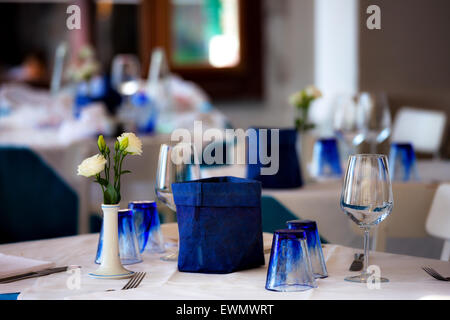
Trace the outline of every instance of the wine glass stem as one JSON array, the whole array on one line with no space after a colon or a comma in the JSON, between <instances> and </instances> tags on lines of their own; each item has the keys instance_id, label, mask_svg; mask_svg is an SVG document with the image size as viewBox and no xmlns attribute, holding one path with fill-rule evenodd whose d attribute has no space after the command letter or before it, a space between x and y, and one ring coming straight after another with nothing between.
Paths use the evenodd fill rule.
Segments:
<instances>
[{"instance_id":1,"label":"wine glass stem","mask_svg":"<svg viewBox=\"0 0 450 320\"><path fill-rule=\"evenodd\" d=\"M370 234L370 230L369 228L365 228L364 231L364 267L363 274L367 274L367 270L369 261L369 254L370 246L369 248Z\"/></svg>"},{"instance_id":2,"label":"wine glass stem","mask_svg":"<svg viewBox=\"0 0 450 320\"><path fill-rule=\"evenodd\" d=\"M377 145L376 140L371 140L370 145L370 150L371 154L376 154L377 150Z\"/></svg>"}]
</instances>

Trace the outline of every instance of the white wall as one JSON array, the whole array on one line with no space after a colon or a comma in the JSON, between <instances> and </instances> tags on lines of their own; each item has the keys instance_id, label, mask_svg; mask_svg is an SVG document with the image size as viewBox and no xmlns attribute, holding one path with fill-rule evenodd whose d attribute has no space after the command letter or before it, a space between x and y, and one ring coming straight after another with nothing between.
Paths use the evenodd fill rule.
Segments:
<instances>
[{"instance_id":1,"label":"white wall","mask_svg":"<svg viewBox=\"0 0 450 320\"><path fill-rule=\"evenodd\" d=\"M231 121L234 126L240 128L246 128L250 126L288 127L294 125L293 109L288 105L287 101L290 94L301 89L306 85L314 83L314 0L264 0L264 47L265 98L262 103L239 101L216 105Z\"/></svg>"},{"instance_id":2,"label":"white wall","mask_svg":"<svg viewBox=\"0 0 450 320\"><path fill-rule=\"evenodd\" d=\"M316 84L322 91L325 95L331 95L344 93L353 94L357 92L358 84L358 0L315 0L315 79Z\"/></svg>"},{"instance_id":3,"label":"white wall","mask_svg":"<svg viewBox=\"0 0 450 320\"><path fill-rule=\"evenodd\" d=\"M294 122L293 108L288 105L287 100L290 94L301 89L309 84L314 84L320 88L326 97L311 109L311 115L316 123L326 122L322 127L329 127L330 117L336 93L346 93L351 94L357 92L358 86L358 0L264 0L264 64L266 97L262 103L253 103L238 101L216 105L222 112L227 115L235 127L244 128L251 126L285 127L292 126Z\"/></svg>"}]
</instances>

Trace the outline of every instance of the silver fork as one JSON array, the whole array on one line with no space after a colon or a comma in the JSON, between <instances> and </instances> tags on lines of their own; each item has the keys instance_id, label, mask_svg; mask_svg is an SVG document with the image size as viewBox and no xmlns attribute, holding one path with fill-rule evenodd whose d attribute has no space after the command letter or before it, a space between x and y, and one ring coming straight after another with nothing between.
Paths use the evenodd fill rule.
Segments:
<instances>
[{"instance_id":1,"label":"silver fork","mask_svg":"<svg viewBox=\"0 0 450 320\"><path fill-rule=\"evenodd\" d=\"M137 288L140 284L145 276L146 276L146 272L137 272L127 283L121 290L125 290Z\"/></svg>"},{"instance_id":2,"label":"silver fork","mask_svg":"<svg viewBox=\"0 0 450 320\"><path fill-rule=\"evenodd\" d=\"M133 289L138 287L143 279L146 275L146 272L137 272L133 274L129 280L121 290ZM105 291L117 291L114 289L109 289Z\"/></svg>"},{"instance_id":3,"label":"silver fork","mask_svg":"<svg viewBox=\"0 0 450 320\"><path fill-rule=\"evenodd\" d=\"M430 267L422 267L423 270L427 273L434 278L438 280L445 281L450 281L450 277L445 277L440 274L432 268Z\"/></svg>"}]
</instances>

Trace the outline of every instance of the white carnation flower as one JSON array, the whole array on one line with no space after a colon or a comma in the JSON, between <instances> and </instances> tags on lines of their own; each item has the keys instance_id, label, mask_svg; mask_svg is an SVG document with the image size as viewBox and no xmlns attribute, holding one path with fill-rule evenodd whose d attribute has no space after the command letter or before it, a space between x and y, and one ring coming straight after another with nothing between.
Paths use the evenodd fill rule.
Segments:
<instances>
[{"instance_id":1,"label":"white carnation flower","mask_svg":"<svg viewBox=\"0 0 450 320\"><path fill-rule=\"evenodd\" d=\"M295 106L302 102L302 95L301 91L300 91L293 94L289 97L289 104L293 106Z\"/></svg>"},{"instance_id":2,"label":"white carnation flower","mask_svg":"<svg viewBox=\"0 0 450 320\"><path fill-rule=\"evenodd\" d=\"M107 162L103 155L98 154L83 160L83 161L78 167L78 175L81 175L86 177L90 177L95 175L99 173L105 169L105 166Z\"/></svg>"},{"instance_id":3,"label":"white carnation flower","mask_svg":"<svg viewBox=\"0 0 450 320\"><path fill-rule=\"evenodd\" d=\"M316 87L312 85L310 85L306 87L305 90L307 96L312 97L315 99L320 98L322 95L321 91Z\"/></svg>"},{"instance_id":4,"label":"white carnation flower","mask_svg":"<svg viewBox=\"0 0 450 320\"><path fill-rule=\"evenodd\" d=\"M120 144L124 138L128 138L128 145L125 151L133 155L141 155L142 153L142 143L140 139L133 133L123 133L122 135L117 138Z\"/></svg>"}]
</instances>

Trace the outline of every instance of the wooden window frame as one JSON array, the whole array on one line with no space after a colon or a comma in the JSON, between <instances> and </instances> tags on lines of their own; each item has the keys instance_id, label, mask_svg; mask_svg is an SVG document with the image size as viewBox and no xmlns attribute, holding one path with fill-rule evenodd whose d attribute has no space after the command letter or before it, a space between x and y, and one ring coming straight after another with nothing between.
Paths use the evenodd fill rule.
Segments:
<instances>
[{"instance_id":1,"label":"wooden window frame","mask_svg":"<svg viewBox=\"0 0 450 320\"><path fill-rule=\"evenodd\" d=\"M226 68L215 68L207 66L182 67L173 64L169 57L169 67L172 71L187 80L193 81L202 87L213 99L218 100L252 99L259 100L263 99L263 85L262 14L261 0L239 0L240 51L240 61L237 66ZM168 57L172 56L171 39L171 15L170 0L142 0L140 7L140 52L144 75L146 75L149 67L150 55L153 49L157 47L162 47L166 50Z\"/></svg>"}]
</instances>

